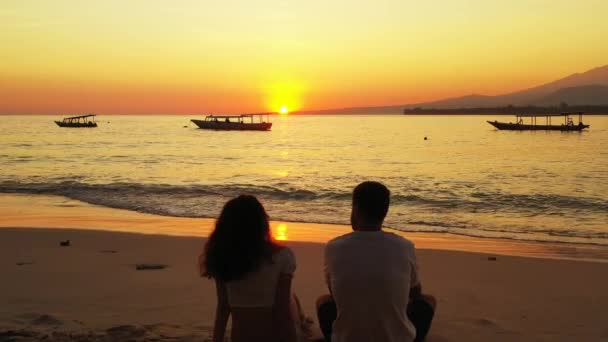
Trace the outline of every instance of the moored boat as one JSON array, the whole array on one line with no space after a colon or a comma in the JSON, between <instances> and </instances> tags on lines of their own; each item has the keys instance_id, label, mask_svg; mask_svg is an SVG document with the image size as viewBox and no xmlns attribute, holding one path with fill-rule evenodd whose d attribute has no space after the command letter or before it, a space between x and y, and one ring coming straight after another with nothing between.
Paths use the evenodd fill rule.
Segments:
<instances>
[{"instance_id":1,"label":"moored boat","mask_svg":"<svg viewBox=\"0 0 608 342\"><path fill-rule=\"evenodd\" d=\"M204 120L191 119L191 121L201 129L222 130L243 130L266 131L271 130L272 124L269 120L269 113L262 113L260 114L225 115L207 115Z\"/></svg>"},{"instance_id":2,"label":"moored boat","mask_svg":"<svg viewBox=\"0 0 608 342\"><path fill-rule=\"evenodd\" d=\"M83 128L88 128L97 127L97 122L96 124L94 117L97 115L93 114L84 115L64 118L62 121L54 121L60 127Z\"/></svg>"},{"instance_id":3,"label":"moored boat","mask_svg":"<svg viewBox=\"0 0 608 342\"><path fill-rule=\"evenodd\" d=\"M567 113L555 114L524 114L516 115L516 123L509 122L509 123L494 121L486 121L491 125L500 130L545 130L568 131L580 131L591 126L583 123L582 118L583 112ZM564 123L557 125L552 124L551 119L555 117L564 117ZM545 120L544 124L537 124L537 118L545 116ZM578 124L574 124L574 122L570 115L578 115ZM528 118L530 119L529 123L524 123L524 118Z\"/></svg>"}]
</instances>

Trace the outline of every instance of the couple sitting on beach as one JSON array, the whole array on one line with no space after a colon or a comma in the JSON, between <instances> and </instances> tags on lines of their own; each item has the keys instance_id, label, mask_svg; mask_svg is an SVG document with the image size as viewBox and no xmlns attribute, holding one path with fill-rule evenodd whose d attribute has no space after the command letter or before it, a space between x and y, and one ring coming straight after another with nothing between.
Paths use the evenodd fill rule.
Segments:
<instances>
[{"instance_id":1,"label":"couple sitting on beach","mask_svg":"<svg viewBox=\"0 0 608 342\"><path fill-rule=\"evenodd\" d=\"M329 242L325 250L325 275L330 294L322 296L317 300L317 313L320 327L326 341L342 342L373 341L423 341L429 329L435 311L435 298L423 294L417 268L414 245L410 241L392 233L384 232L381 228L389 207L390 191L378 182L364 182L356 187L353 193L351 220L353 232L339 237ZM295 256L289 248L276 244L271 237L267 213L255 197L242 195L226 203L206 244L201 260L201 274L215 279L218 299L213 336L215 342L223 341L228 319L232 315L232 341L305 341L306 322L297 298L292 293L292 280L296 267Z\"/></svg>"}]
</instances>

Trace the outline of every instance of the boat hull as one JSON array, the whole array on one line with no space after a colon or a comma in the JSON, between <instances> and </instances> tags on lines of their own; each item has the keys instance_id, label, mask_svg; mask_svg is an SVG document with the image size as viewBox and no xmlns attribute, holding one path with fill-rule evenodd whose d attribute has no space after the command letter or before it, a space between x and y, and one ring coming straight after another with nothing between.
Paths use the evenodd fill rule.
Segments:
<instances>
[{"instance_id":1,"label":"boat hull","mask_svg":"<svg viewBox=\"0 0 608 342\"><path fill-rule=\"evenodd\" d=\"M486 121L491 125L500 130L542 130L565 131L581 131L586 128L591 127L588 125L534 125L524 124L510 123L506 123L495 121Z\"/></svg>"},{"instance_id":2,"label":"boat hull","mask_svg":"<svg viewBox=\"0 0 608 342\"><path fill-rule=\"evenodd\" d=\"M96 122L78 123L68 123L60 121L55 121L56 124L60 127L80 128L90 128L97 127L97 123Z\"/></svg>"},{"instance_id":3,"label":"boat hull","mask_svg":"<svg viewBox=\"0 0 608 342\"><path fill-rule=\"evenodd\" d=\"M201 129L222 130L232 130L255 131L267 131L271 129L272 123L268 122L256 123L237 123L218 122L199 120L192 119L191 121L195 124Z\"/></svg>"}]
</instances>

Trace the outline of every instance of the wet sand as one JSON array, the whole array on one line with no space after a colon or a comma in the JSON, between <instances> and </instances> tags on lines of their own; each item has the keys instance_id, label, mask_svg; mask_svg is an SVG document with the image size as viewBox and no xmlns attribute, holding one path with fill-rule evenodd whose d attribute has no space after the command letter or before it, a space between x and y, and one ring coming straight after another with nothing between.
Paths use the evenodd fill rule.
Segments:
<instances>
[{"instance_id":1,"label":"wet sand","mask_svg":"<svg viewBox=\"0 0 608 342\"><path fill-rule=\"evenodd\" d=\"M0 340L38 340L46 336L53 340L144 341L209 341L215 303L213 283L197 275L196 260L214 220L164 217L98 207L59 197L41 196L1 195L0 200L0 295ZM492 239L480 239L444 234L402 233L416 242L424 289L438 297L439 307L428 341L600 341L608 339L605 317L608 312L608 252L605 247L586 245L551 244ZM323 243L329 239L349 231L349 227L298 223L273 222L275 235L294 249L298 262L294 285L307 314L314 317L314 300L326 291L321 270ZM161 265L155 269L138 270L137 265ZM70 240L70 247L60 247L60 241Z\"/></svg>"}]
</instances>

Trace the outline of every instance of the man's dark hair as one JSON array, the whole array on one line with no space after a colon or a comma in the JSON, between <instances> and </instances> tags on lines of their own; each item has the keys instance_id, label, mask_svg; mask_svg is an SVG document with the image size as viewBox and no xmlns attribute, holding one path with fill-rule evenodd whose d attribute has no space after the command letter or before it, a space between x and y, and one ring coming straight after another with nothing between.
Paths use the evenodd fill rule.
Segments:
<instances>
[{"instance_id":1,"label":"man's dark hair","mask_svg":"<svg viewBox=\"0 0 608 342\"><path fill-rule=\"evenodd\" d=\"M372 181L367 181L358 185L353 192L353 207L356 207L361 217L370 223L381 223L387 214L390 202L390 192L386 186L378 182Z\"/></svg>"}]
</instances>

